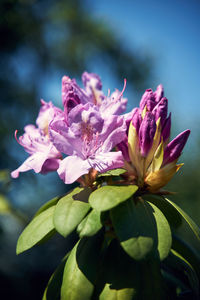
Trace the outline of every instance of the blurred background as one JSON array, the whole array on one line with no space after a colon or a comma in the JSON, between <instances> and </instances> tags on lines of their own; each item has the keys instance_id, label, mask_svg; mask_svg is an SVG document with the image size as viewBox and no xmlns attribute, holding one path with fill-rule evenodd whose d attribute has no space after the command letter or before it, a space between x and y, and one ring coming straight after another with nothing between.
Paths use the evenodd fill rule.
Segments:
<instances>
[{"instance_id":1,"label":"blurred background","mask_svg":"<svg viewBox=\"0 0 200 300\"><path fill-rule=\"evenodd\" d=\"M2 291L6 295L3 299L40 299L49 277L76 237L73 233L67 240L57 235L46 244L34 248L19 256L14 255L18 236L40 206L53 197L67 191L68 187L62 183L57 174L37 175L32 172L22 173L18 179L10 180L10 171L18 167L25 159L27 155L14 139L14 130L19 128L19 134L23 134L23 128L26 124L35 122L42 97L46 101L53 101L55 105L61 106L61 79L63 75L75 77L80 84L81 74L85 70L99 74L102 79L104 92L123 88L123 79L127 78L127 87L124 94L129 100L127 111L137 106L144 91L148 88L156 89L157 85L163 83L165 90L165 94L169 101L169 111L172 111L172 138L187 128L193 130L180 161L186 163L168 186L168 189L177 193L170 198L177 203L200 225L200 158L198 151L200 144L199 119L200 51L200 2L196 0L171 0L167 1L147 0L106 1L78 0L45 0L41 1L31 0L0 0L0 6L0 67L1 108L0 113L0 136L1 142L0 157L0 276Z\"/></svg>"}]
</instances>

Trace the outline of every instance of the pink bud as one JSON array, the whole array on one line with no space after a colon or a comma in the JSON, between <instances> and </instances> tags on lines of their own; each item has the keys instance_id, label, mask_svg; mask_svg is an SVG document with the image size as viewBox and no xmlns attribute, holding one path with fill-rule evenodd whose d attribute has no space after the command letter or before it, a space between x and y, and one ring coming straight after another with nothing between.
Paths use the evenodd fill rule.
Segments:
<instances>
[{"instance_id":1,"label":"pink bud","mask_svg":"<svg viewBox=\"0 0 200 300\"><path fill-rule=\"evenodd\" d=\"M141 155L145 157L148 153L151 148L153 141L154 136L156 131L156 125L155 118L153 114L149 112L147 112L141 124L139 131L139 137L140 149Z\"/></svg>"}]
</instances>

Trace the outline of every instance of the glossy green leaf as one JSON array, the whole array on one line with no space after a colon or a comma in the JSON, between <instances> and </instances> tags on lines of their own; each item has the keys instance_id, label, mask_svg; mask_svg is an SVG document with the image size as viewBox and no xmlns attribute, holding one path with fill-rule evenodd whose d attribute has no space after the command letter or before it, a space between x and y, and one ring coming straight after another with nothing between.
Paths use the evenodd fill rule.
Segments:
<instances>
[{"instance_id":1,"label":"glossy green leaf","mask_svg":"<svg viewBox=\"0 0 200 300\"><path fill-rule=\"evenodd\" d=\"M60 300L61 287L62 283L64 269L66 262L67 259L69 255L69 252L64 258L56 270L52 275L48 283L44 293L43 296L42 300Z\"/></svg>"},{"instance_id":2,"label":"glossy green leaf","mask_svg":"<svg viewBox=\"0 0 200 300\"><path fill-rule=\"evenodd\" d=\"M20 236L17 243L17 251L16 249L17 254L18 254L26 250L27 250L35 245L47 236L54 230L53 217L55 206L52 206L34 218L28 225L24 230Z\"/></svg>"},{"instance_id":3,"label":"glossy green leaf","mask_svg":"<svg viewBox=\"0 0 200 300\"><path fill-rule=\"evenodd\" d=\"M120 176L120 175L125 173L126 171L125 169L119 168L118 169L110 170L105 173L102 173L98 175L98 177L111 176Z\"/></svg>"},{"instance_id":4,"label":"glossy green leaf","mask_svg":"<svg viewBox=\"0 0 200 300\"><path fill-rule=\"evenodd\" d=\"M155 219L153 215L153 210L151 206L147 203L146 203L141 200L136 205L133 200L129 198L129 200L123 203L117 207L111 210L111 217L115 232L119 239L123 248L130 256L136 260L140 260L145 258L154 250L156 250L157 240L157 232Z\"/></svg>"},{"instance_id":5,"label":"glossy green leaf","mask_svg":"<svg viewBox=\"0 0 200 300\"><path fill-rule=\"evenodd\" d=\"M174 207L182 217L184 220L188 225L193 232L200 244L200 229L194 221L181 209L178 205L166 198L165 197L165 201L166 201L171 204L170 205Z\"/></svg>"},{"instance_id":6,"label":"glossy green leaf","mask_svg":"<svg viewBox=\"0 0 200 300\"><path fill-rule=\"evenodd\" d=\"M134 298L135 290L132 288L126 288L117 290L115 289L111 289L109 284L106 284L99 298L99 300L120 300L133 300Z\"/></svg>"},{"instance_id":7,"label":"glossy green leaf","mask_svg":"<svg viewBox=\"0 0 200 300\"><path fill-rule=\"evenodd\" d=\"M76 255L78 244L73 248L73 249L69 257L65 266L62 285L61 290L61 299L64 300L85 300L90 299L91 296L94 288L93 285L81 271L78 266L76 259Z\"/></svg>"},{"instance_id":8,"label":"glossy green leaf","mask_svg":"<svg viewBox=\"0 0 200 300\"><path fill-rule=\"evenodd\" d=\"M91 194L89 198L89 202L92 207L98 211L105 211L110 209L116 206L125 201L129 198L137 191L138 187L134 185L128 185L126 186L104 186L96 190L92 193Z\"/></svg>"},{"instance_id":9,"label":"glossy green leaf","mask_svg":"<svg viewBox=\"0 0 200 300\"><path fill-rule=\"evenodd\" d=\"M172 226L175 228L179 227L180 226L182 222L182 218L176 209L167 201L165 199L163 196L148 194L144 195L141 197L146 201L148 201L152 203L158 207L162 212L163 213L170 224Z\"/></svg>"},{"instance_id":10,"label":"glossy green leaf","mask_svg":"<svg viewBox=\"0 0 200 300\"><path fill-rule=\"evenodd\" d=\"M37 212L36 212L34 217L38 216L40 213L53 206L55 206L61 197L58 196L50 200L40 207Z\"/></svg>"},{"instance_id":11,"label":"glossy green leaf","mask_svg":"<svg viewBox=\"0 0 200 300\"><path fill-rule=\"evenodd\" d=\"M90 208L89 204L82 201L84 195L87 202L88 193L85 190L84 188L75 188L71 193L60 199L56 206L56 207L54 215L54 222L55 228L59 233L65 237L73 231L86 215ZM80 199L81 201L77 200Z\"/></svg>"},{"instance_id":12,"label":"glossy green leaf","mask_svg":"<svg viewBox=\"0 0 200 300\"><path fill-rule=\"evenodd\" d=\"M182 222L185 221L188 226L193 233L196 237L199 242L200 242L200 229L196 223L176 204L170 200L166 198L160 196L154 195L144 195L143 198L153 203L161 210L162 210L171 225L177 228L182 225Z\"/></svg>"},{"instance_id":13,"label":"glossy green leaf","mask_svg":"<svg viewBox=\"0 0 200 300\"><path fill-rule=\"evenodd\" d=\"M101 212L99 212L93 209L82 221L78 226L77 231L78 232L80 237L87 236L91 236L97 233L102 227L103 226L101 220Z\"/></svg>"},{"instance_id":14,"label":"glossy green leaf","mask_svg":"<svg viewBox=\"0 0 200 300\"><path fill-rule=\"evenodd\" d=\"M171 227L172 233L174 234L180 239L184 240L185 243L187 243L193 248L194 252L199 253L200 253L200 229L196 223L176 204L168 199L160 196L152 195L144 196L142 198L148 201L149 201L157 206L163 213L167 219ZM199 254L199 258L200 258L200 254Z\"/></svg>"},{"instance_id":15,"label":"glossy green leaf","mask_svg":"<svg viewBox=\"0 0 200 300\"><path fill-rule=\"evenodd\" d=\"M150 203L150 204L153 209L153 214L155 218L156 222L157 231L158 241L158 248L159 256L161 261L165 259L168 255L170 251L172 243L172 237L170 227L168 222L163 214L154 204Z\"/></svg>"},{"instance_id":16,"label":"glossy green leaf","mask_svg":"<svg viewBox=\"0 0 200 300\"><path fill-rule=\"evenodd\" d=\"M101 246L103 242L103 235L101 232L96 235L89 238L84 238L78 242L76 246L73 249L67 261L65 266L62 285L61 290L61 300L86 300L91 299L92 293L93 295L94 286L98 272L98 267L100 264L100 260Z\"/></svg>"}]
</instances>

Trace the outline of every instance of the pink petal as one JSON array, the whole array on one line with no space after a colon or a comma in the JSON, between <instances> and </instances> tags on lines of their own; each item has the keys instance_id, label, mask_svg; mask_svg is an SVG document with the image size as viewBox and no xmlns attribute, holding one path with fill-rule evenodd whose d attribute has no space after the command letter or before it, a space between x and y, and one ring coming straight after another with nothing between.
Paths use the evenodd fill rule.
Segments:
<instances>
[{"instance_id":1,"label":"pink petal","mask_svg":"<svg viewBox=\"0 0 200 300\"><path fill-rule=\"evenodd\" d=\"M119 168L123 166L124 164L124 159L121 151L116 151L118 152L114 152L102 153L96 154L94 159L88 159L89 162L91 166L99 172L102 173L115 168Z\"/></svg>"},{"instance_id":2,"label":"pink petal","mask_svg":"<svg viewBox=\"0 0 200 300\"><path fill-rule=\"evenodd\" d=\"M80 177L85 174L89 174L88 173L91 168L90 164L89 164L88 160L84 160L77 156L69 156L60 162L60 164L59 168L57 171L60 177L66 184L70 184L77 180Z\"/></svg>"},{"instance_id":3,"label":"pink petal","mask_svg":"<svg viewBox=\"0 0 200 300\"><path fill-rule=\"evenodd\" d=\"M45 174L52 171L56 171L59 167L60 161L61 161L60 159L52 158L51 159L47 159L44 163L42 167L41 172L43 174Z\"/></svg>"},{"instance_id":4,"label":"pink petal","mask_svg":"<svg viewBox=\"0 0 200 300\"><path fill-rule=\"evenodd\" d=\"M123 117L124 116L118 116L114 115L116 116L111 116L105 120L102 132L100 135L100 137L103 142L101 149L102 152L108 152L112 150L115 146L126 138L126 123Z\"/></svg>"},{"instance_id":5,"label":"pink petal","mask_svg":"<svg viewBox=\"0 0 200 300\"><path fill-rule=\"evenodd\" d=\"M39 152L37 152L27 158L21 166L12 172L11 171L11 175L13 178L17 178L18 177L20 172L24 172L28 171L32 169L37 173L41 172L43 165L47 159L48 157L48 152L43 153Z\"/></svg>"},{"instance_id":6,"label":"pink petal","mask_svg":"<svg viewBox=\"0 0 200 300\"><path fill-rule=\"evenodd\" d=\"M51 123L49 128L50 138L55 147L61 152L66 154L69 155L73 155L74 150L76 150L80 149L80 142L70 130L66 123L62 120L58 121L56 121Z\"/></svg>"}]
</instances>

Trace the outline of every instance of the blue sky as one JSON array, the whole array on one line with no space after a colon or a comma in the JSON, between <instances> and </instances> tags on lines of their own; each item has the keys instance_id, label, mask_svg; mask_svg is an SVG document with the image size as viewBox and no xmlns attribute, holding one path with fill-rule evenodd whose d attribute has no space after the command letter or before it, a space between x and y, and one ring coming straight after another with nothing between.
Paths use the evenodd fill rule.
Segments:
<instances>
[{"instance_id":1,"label":"blue sky","mask_svg":"<svg viewBox=\"0 0 200 300\"><path fill-rule=\"evenodd\" d=\"M194 134L200 124L199 119L199 104L200 98L199 94L200 76L200 33L200 2L196 0L167 0L169 1L157 0L117 0L107 0L96 1L88 0L92 16L107 23L130 49L136 50L140 53L149 53L153 56L155 61L154 75L150 81L151 86L154 90L158 84L163 83L165 90L165 94L169 100L169 109L173 111L173 117L180 131L190 127Z\"/></svg>"}]
</instances>

